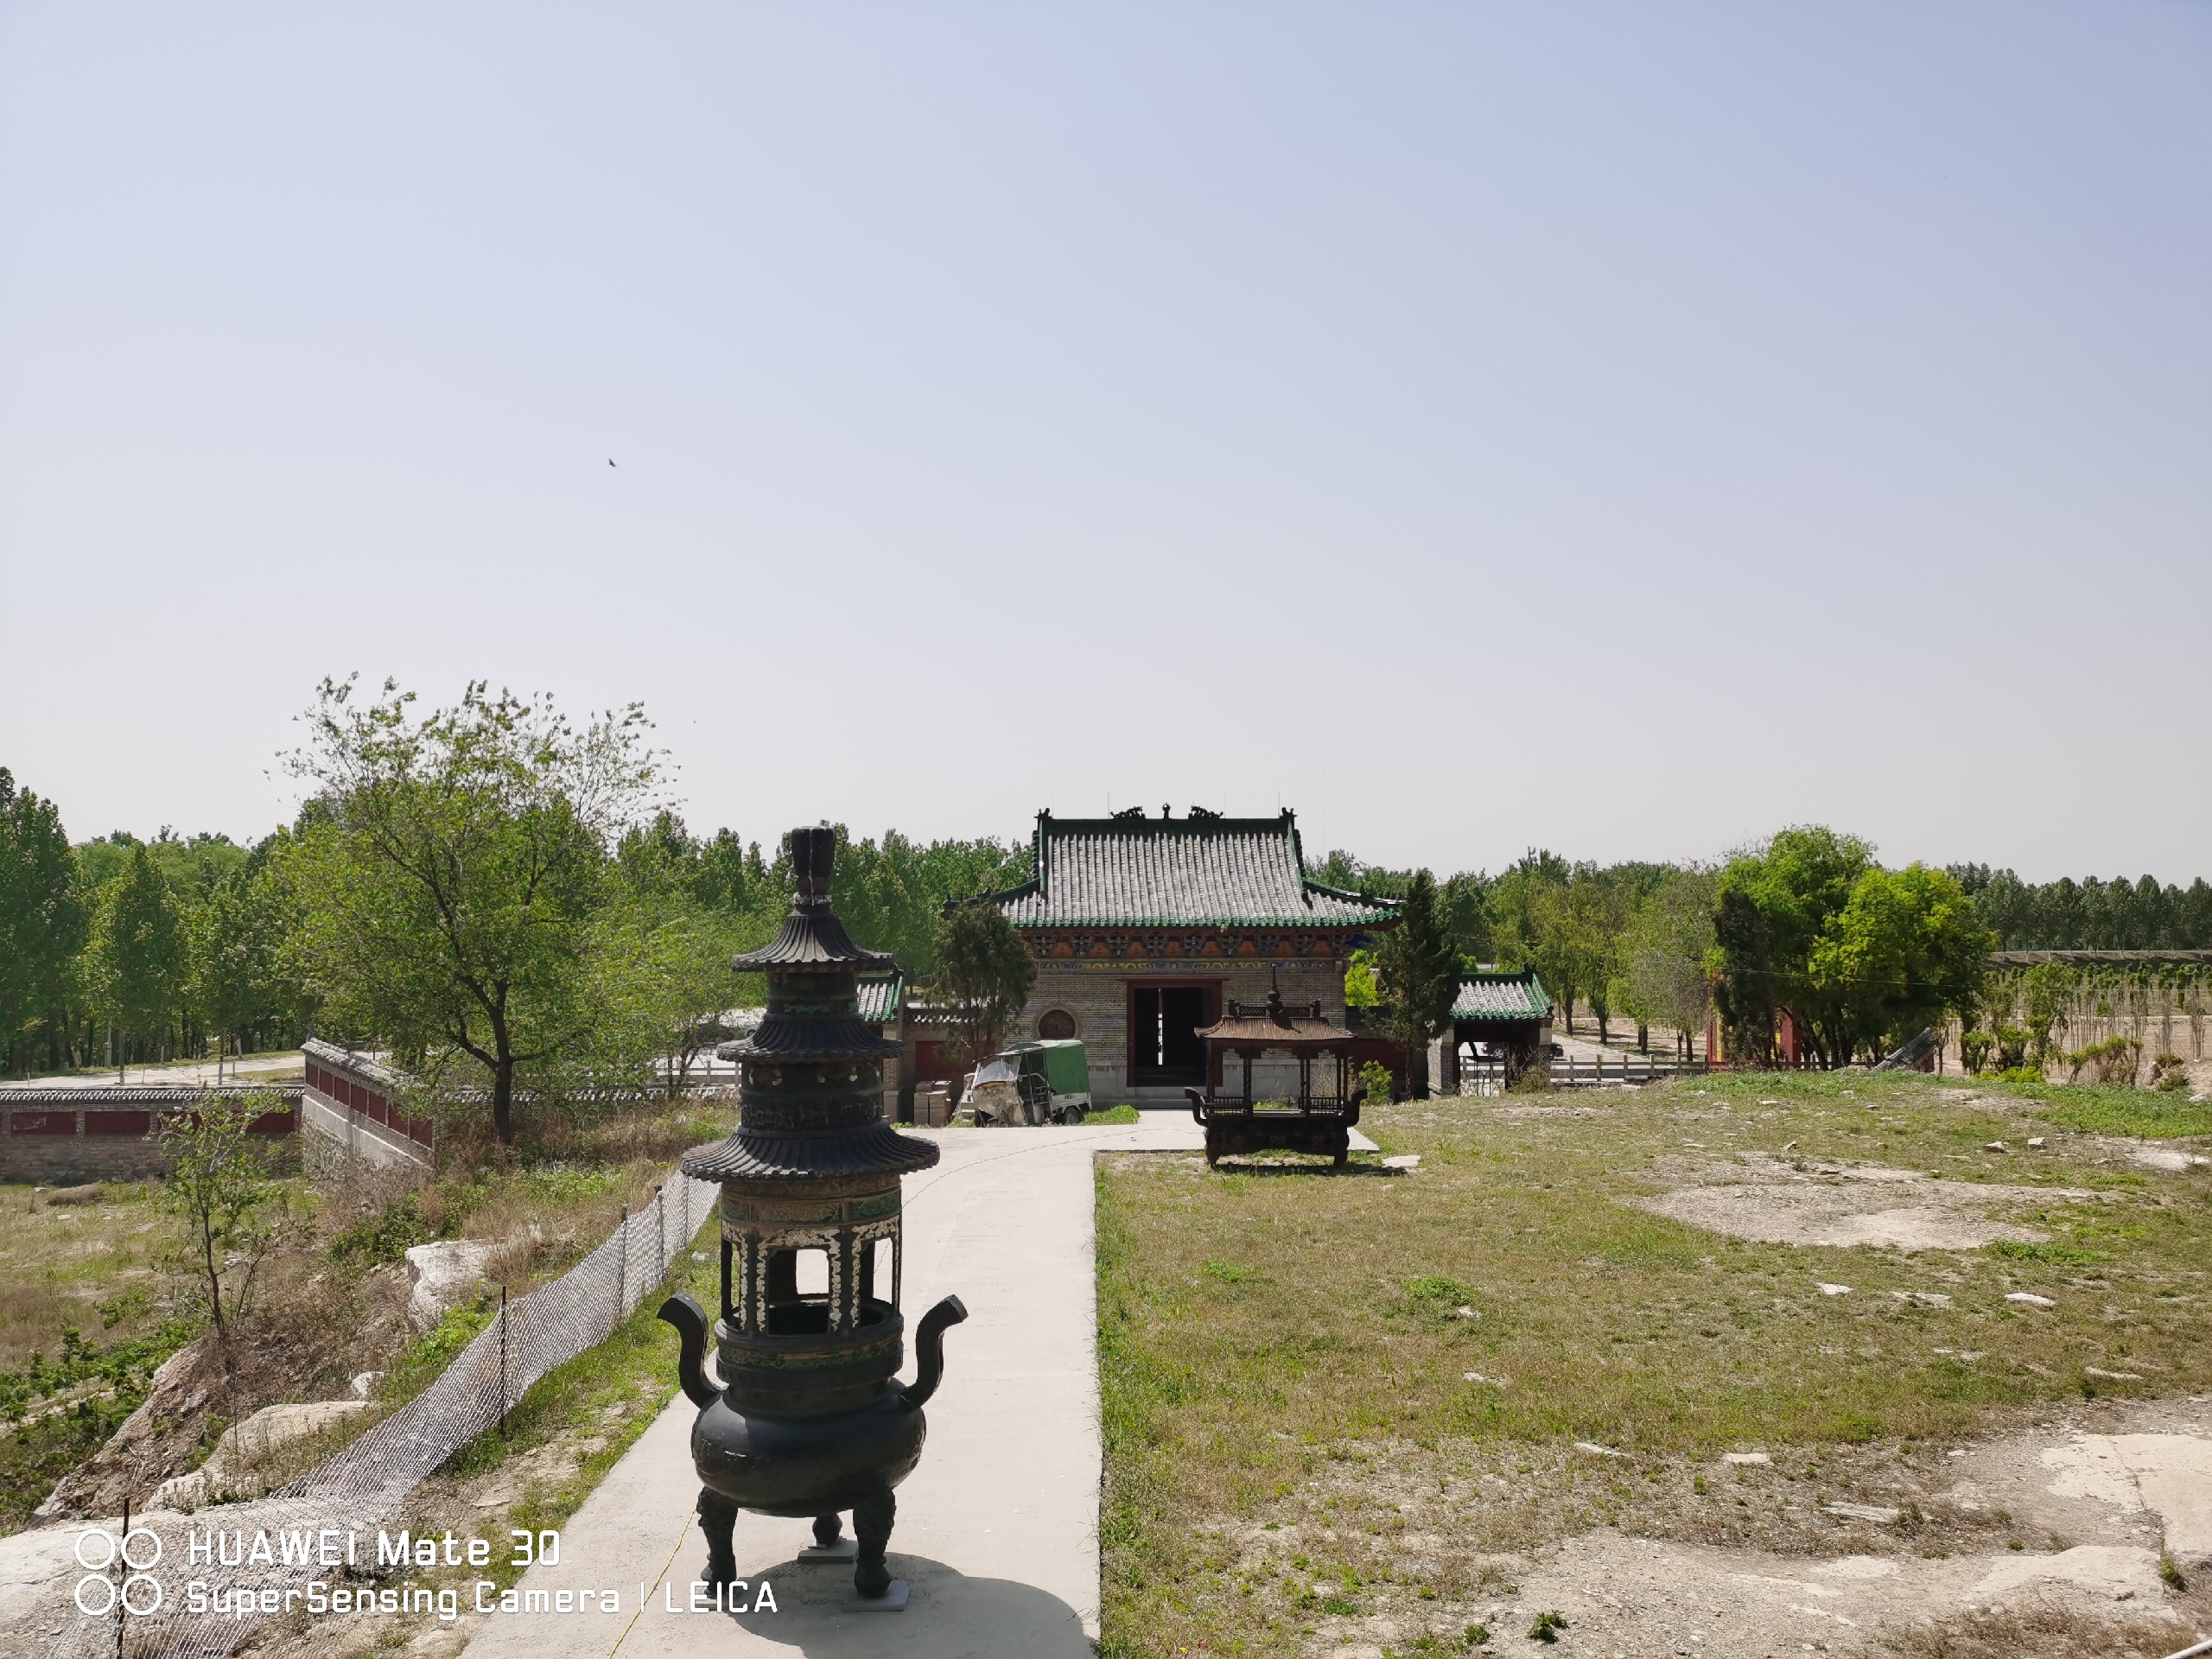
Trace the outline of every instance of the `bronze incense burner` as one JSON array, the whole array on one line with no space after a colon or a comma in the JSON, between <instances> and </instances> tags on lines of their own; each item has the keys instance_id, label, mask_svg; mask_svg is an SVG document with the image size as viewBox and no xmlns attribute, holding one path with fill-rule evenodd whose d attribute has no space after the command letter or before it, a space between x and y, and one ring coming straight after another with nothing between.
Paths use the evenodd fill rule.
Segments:
<instances>
[{"instance_id":1,"label":"bronze incense burner","mask_svg":"<svg viewBox=\"0 0 2212 1659\"><path fill-rule=\"evenodd\" d=\"M899 1050L857 1018L855 978L891 961L855 945L829 906L835 834L826 826L793 830L790 842L798 881L794 907L775 942L734 960L734 969L767 976L766 1017L753 1036L720 1052L744 1064L740 1128L726 1141L685 1155L684 1173L721 1184L721 1312L712 1328L719 1383L706 1373L706 1313L688 1294L671 1297L658 1312L681 1335L680 1376L686 1394L700 1408L690 1445L702 1484L697 1515L709 1548L708 1582L725 1585L736 1578L732 1535L737 1510L814 1519L815 1559L842 1555L841 1511L850 1510L856 1540L855 1583L862 1596L880 1600L893 1585L884 1558L896 1510L892 1491L917 1466L926 1432L922 1408L941 1377L943 1332L968 1317L959 1298L948 1295L928 1311L917 1327L918 1379L903 1385L901 1176L938 1163L938 1147L893 1129L882 1111L881 1061ZM811 1254L823 1287L800 1289L802 1260Z\"/></svg>"}]
</instances>

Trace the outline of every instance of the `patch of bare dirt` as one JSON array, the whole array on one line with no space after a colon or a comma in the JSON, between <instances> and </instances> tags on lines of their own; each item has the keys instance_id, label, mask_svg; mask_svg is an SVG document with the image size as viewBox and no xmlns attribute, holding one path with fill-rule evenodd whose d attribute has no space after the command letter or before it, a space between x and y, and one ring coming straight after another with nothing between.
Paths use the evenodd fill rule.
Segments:
<instances>
[{"instance_id":1,"label":"patch of bare dirt","mask_svg":"<svg viewBox=\"0 0 2212 1659\"><path fill-rule=\"evenodd\" d=\"M1766 1659L1807 1651L1961 1659L2005 1653L2049 1659L2089 1652L2160 1656L2191 1644L2212 1620L2212 1397L2164 1402L2088 1402L2023 1432L1983 1445L1745 1449L1730 1461L1605 1455L1602 1448L1375 1445L1340 1447L1316 1479L1260 1516L1213 1533L1216 1569L1258 1617L1293 1621L1306 1654L1378 1656L1424 1649L1521 1651L1540 1612L1563 1615L1560 1652ZM2161 1572L2171 1556L2182 1583Z\"/></svg>"},{"instance_id":2,"label":"patch of bare dirt","mask_svg":"<svg viewBox=\"0 0 2212 1659\"><path fill-rule=\"evenodd\" d=\"M1738 1164L1688 1168L1683 1184L1663 1194L1623 1201L1685 1224L1758 1242L1826 1247L1887 1246L1910 1250L1976 1249L1997 1240L2045 1243L2050 1235L2002 1218L2002 1211L2018 1206L2094 1201L2101 1195L2082 1190L1934 1179L1922 1172L1868 1166L1792 1165L1758 1154L1745 1154Z\"/></svg>"}]
</instances>

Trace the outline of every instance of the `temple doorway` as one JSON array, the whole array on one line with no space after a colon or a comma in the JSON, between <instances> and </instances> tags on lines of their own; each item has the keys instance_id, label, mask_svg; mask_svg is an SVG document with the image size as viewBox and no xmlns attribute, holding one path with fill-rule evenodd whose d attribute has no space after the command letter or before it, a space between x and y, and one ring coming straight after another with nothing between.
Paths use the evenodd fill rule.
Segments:
<instances>
[{"instance_id":1,"label":"temple doorway","mask_svg":"<svg viewBox=\"0 0 2212 1659\"><path fill-rule=\"evenodd\" d=\"M1196 1033L1217 1022L1220 989L1216 983L1178 985L1132 984L1128 1029L1129 1083L1134 1086L1191 1086L1205 1084L1207 1063L1205 1045Z\"/></svg>"}]
</instances>

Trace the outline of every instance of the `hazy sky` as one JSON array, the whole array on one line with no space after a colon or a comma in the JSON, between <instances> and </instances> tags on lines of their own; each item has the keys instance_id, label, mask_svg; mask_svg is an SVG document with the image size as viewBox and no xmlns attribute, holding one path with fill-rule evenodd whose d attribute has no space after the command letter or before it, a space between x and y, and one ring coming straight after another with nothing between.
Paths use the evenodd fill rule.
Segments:
<instances>
[{"instance_id":1,"label":"hazy sky","mask_svg":"<svg viewBox=\"0 0 2212 1659\"><path fill-rule=\"evenodd\" d=\"M0 764L60 803L71 832L266 830L295 804L275 759L323 675L392 676L441 701L479 677L586 709L641 699L658 723L691 823L762 837L825 817L866 832L1024 836L1035 809L1297 807L1312 851L1492 869L1534 843L1598 859L1705 856L1793 821L1826 821L1872 837L1888 861L1984 859L2027 874L2212 874L2212 11L2207 3L1427 4L149 5L0 3Z\"/></svg>"}]
</instances>

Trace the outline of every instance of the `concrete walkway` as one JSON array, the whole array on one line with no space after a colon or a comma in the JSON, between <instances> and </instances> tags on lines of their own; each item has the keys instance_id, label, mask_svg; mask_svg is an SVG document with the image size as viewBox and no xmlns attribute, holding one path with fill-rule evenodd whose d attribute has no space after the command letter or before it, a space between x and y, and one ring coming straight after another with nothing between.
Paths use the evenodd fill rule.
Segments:
<instances>
[{"instance_id":1,"label":"concrete walkway","mask_svg":"<svg viewBox=\"0 0 2212 1659\"><path fill-rule=\"evenodd\" d=\"M947 1333L945 1380L928 1407L928 1444L918 1469L899 1489L888 1565L912 1592L905 1611L870 1610L852 1590L850 1564L799 1566L795 1556L811 1539L808 1522L740 1515L734 1544L750 1605L766 1581L777 1611L738 1614L683 1611L706 1556L691 1511L698 1488L687 1440L696 1410L679 1394L563 1529L561 1564L530 1569L520 1590L616 1590L621 1611L493 1617L468 1643L470 1659L552 1659L619 1654L628 1659L741 1655L966 1656L1088 1659L1098 1633L1098 1504L1101 1468L1095 1340L1092 1154L1103 1150L1198 1151L1202 1135L1186 1115L1141 1124L1054 1129L922 1131L944 1149L939 1166L906 1179L904 1310L912 1320L944 1294L959 1294L971 1318Z\"/></svg>"}]
</instances>

